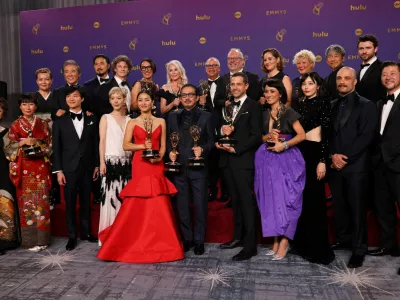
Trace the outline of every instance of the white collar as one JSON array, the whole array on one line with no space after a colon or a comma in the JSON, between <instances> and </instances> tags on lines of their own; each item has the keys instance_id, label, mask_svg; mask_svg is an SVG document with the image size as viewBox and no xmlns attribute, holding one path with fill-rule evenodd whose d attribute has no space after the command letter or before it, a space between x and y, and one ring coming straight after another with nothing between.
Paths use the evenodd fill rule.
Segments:
<instances>
[{"instance_id":1,"label":"white collar","mask_svg":"<svg viewBox=\"0 0 400 300\"><path fill-rule=\"evenodd\" d=\"M370 64L371 65L377 60L377 56L372 57L368 62L364 63L366 64Z\"/></svg>"},{"instance_id":2,"label":"white collar","mask_svg":"<svg viewBox=\"0 0 400 300\"><path fill-rule=\"evenodd\" d=\"M71 113L78 114L82 113L82 110L81 110L78 112L74 112L70 110L68 111Z\"/></svg>"},{"instance_id":3,"label":"white collar","mask_svg":"<svg viewBox=\"0 0 400 300\"><path fill-rule=\"evenodd\" d=\"M244 94L241 98L237 99L234 99L234 102L236 102L240 101L240 107L246 99L247 98L247 94Z\"/></svg>"},{"instance_id":4,"label":"white collar","mask_svg":"<svg viewBox=\"0 0 400 300\"><path fill-rule=\"evenodd\" d=\"M231 76L235 74L235 73L242 72L243 72L243 68L238 71L233 73L231 71L230 74Z\"/></svg>"},{"instance_id":5,"label":"white collar","mask_svg":"<svg viewBox=\"0 0 400 300\"><path fill-rule=\"evenodd\" d=\"M400 93L400 88L399 88L393 93L394 95L394 100L396 100Z\"/></svg>"},{"instance_id":6,"label":"white collar","mask_svg":"<svg viewBox=\"0 0 400 300\"><path fill-rule=\"evenodd\" d=\"M97 75L96 75L99 82L100 82L101 77ZM108 75L106 78L103 79L107 79L108 81L109 77Z\"/></svg>"},{"instance_id":7,"label":"white collar","mask_svg":"<svg viewBox=\"0 0 400 300\"><path fill-rule=\"evenodd\" d=\"M213 81L214 81L214 82L220 78L220 77L219 75L216 79L212 79L208 78L208 80Z\"/></svg>"},{"instance_id":8,"label":"white collar","mask_svg":"<svg viewBox=\"0 0 400 300\"><path fill-rule=\"evenodd\" d=\"M121 82L123 82L123 80L116 76L114 76L115 80L117 81L118 85L121 85ZM126 79L125 80L126 82Z\"/></svg>"}]
</instances>

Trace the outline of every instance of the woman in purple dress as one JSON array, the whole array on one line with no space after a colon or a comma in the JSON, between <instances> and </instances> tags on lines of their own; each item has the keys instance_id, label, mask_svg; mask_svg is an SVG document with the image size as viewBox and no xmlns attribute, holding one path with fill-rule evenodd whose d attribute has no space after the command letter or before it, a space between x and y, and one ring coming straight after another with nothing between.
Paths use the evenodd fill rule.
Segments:
<instances>
[{"instance_id":1,"label":"woman in purple dress","mask_svg":"<svg viewBox=\"0 0 400 300\"><path fill-rule=\"evenodd\" d=\"M299 121L301 115L284 105L287 99L286 89L281 81L273 79L266 82L264 96L270 108L263 113L263 143L257 151L255 157L255 191L258 205L261 216L263 237L274 237L273 248L266 253L274 260L281 260L285 257L289 247L289 239L293 239L301 212L302 204L302 194L305 184L305 163L301 153L295 146L305 139L305 133Z\"/></svg>"}]
</instances>

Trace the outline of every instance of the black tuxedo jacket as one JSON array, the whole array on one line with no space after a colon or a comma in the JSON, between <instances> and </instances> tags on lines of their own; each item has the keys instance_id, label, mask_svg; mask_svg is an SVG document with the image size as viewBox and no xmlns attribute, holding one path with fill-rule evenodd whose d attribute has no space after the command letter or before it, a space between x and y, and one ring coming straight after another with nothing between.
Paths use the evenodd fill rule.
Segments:
<instances>
[{"instance_id":1,"label":"black tuxedo jacket","mask_svg":"<svg viewBox=\"0 0 400 300\"><path fill-rule=\"evenodd\" d=\"M225 168L229 164L235 168L244 169L254 169L254 156L256 151L262 142L262 134L263 122L261 105L257 102L249 98L246 98L235 118L233 125L235 127L231 137L238 140L237 144L234 148L236 153L230 153L220 149L220 159L219 164L221 168ZM218 133L219 135L220 133L222 125L226 125L228 123L221 117Z\"/></svg>"},{"instance_id":2,"label":"black tuxedo jacket","mask_svg":"<svg viewBox=\"0 0 400 300\"><path fill-rule=\"evenodd\" d=\"M99 87L97 91L91 98L91 107L93 111L97 116L100 119L102 115L110 113L114 110L113 109L109 101L109 91L114 87L120 87L114 77L107 82ZM131 91L132 87L129 83L128 87Z\"/></svg>"},{"instance_id":3,"label":"black tuxedo jacket","mask_svg":"<svg viewBox=\"0 0 400 300\"><path fill-rule=\"evenodd\" d=\"M370 167L370 147L374 138L378 117L376 106L374 103L354 92L346 96L347 103L339 121L339 98L331 102L332 108L332 123L329 141L330 154L342 154L348 157L348 164L339 172L347 172L351 173L362 172L367 172Z\"/></svg>"},{"instance_id":4,"label":"black tuxedo jacket","mask_svg":"<svg viewBox=\"0 0 400 300\"><path fill-rule=\"evenodd\" d=\"M208 175L208 157L211 151L215 146L214 132L211 117L211 113L203 111L197 108L193 108L190 124L199 126L201 130L201 135L197 145L203 148L202 156L205 161L205 168L195 170L188 168L187 173L188 177L193 179L202 178L206 178ZM194 146L194 140L190 137L184 137L182 112L185 110L179 109L178 111L174 111L169 114L167 125L167 136L169 137L172 132L178 132L180 136L180 141L177 150L179 154L177 160L182 166L186 167L190 158L195 157L192 149ZM167 153L168 157L172 149L170 139L167 138ZM185 145L183 141L185 138L189 138L189 142Z\"/></svg>"},{"instance_id":5,"label":"black tuxedo jacket","mask_svg":"<svg viewBox=\"0 0 400 300\"><path fill-rule=\"evenodd\" d=\"M381 79L381 72L382 62L378 59L373 63L371 64L361 80L360 79L360 75L361 69L357 73L357 79L358 81L356 86L356 90L359 95L368 99L375 103L384 98L386 94L386 90L382 84Z\"/></svg>"},{"instance_id":6,"label":"black tuxedo jacket","mask_svg":"<svg viewBox=\"0 0 400 300\"><path fill-rule=\"evenodd\" d=\"M377 126L375 144L374 142L375 147L372 159L373 165L375 168L382 159L385 165L395 172L400 172L400 140L399 136L400 128L400 93L395 100L385 125L382 135L381 136L380 132L382 117L382 113L384 102L382 99L377 104L379 115L379 120Z\"/></svg>"},{"instance_id":7,"label":"black tuxedo jacket","mask_svg":"<svg viewBox=\"0 0 400 300\"><path fill-rule=\"evenodd\" d=\"M52 131L53 155L53 171L62 171L71 173L77 171L79 166L80 166L89 171L99 166L99 135L96 115L86 116L84 111L84 126L81 138L79 138L74 126L71 118L68 112L63 116L56 119L53 124Z\"/></svg>"},{"instance_id":8,"label":"black tuxedo jacket","mask_svg":"<svg viewBox=\"0 0 400 300\"><path fill-rule=\"evenodd\" d=\"M226 86L223 78L220 76L217 80L213 81L216 83L216 90L213 101L212 101L211 97L210 92L207 94L206 101L206 105L212 110L210 110L212 114L212 121L214 129L218 126L220 118L222 117L222 110L225 106L225 101L227 100L226 93Z\"/></svg>"},{"instance_id":9,"label":"black tuxedo jacket","mask_svg":"<svg viewBox=\"0 0 400 300\"><path fill-rule=\"evenodd\" d=\"M248 77L249 87L246 93L247 95L250 99L258 101L260 93L259 88L259 79L258 75L250 72L244 71L243 71ZM230 83L230 73L226 73L228 74L223 75L224 84L225 86Z\"/></svg>"},{"instance_id":10,"label":"black tuxedo jacket","mask_svg":"<svg viewBox=\"0 0 400 300\"><path fill-rule=\"evenodd\" d=\"M85 98L86 106L88 109L88 110L92 112L93 110L93 97L97 92L100 86L99 80L98 80L97 76L90 80L85 82L83 86L84 86L85 90Z\"/></svg>"},{"instance_id":11,"label":"black tuxedo jacket","mask_svg":"<svg viewBox=\"0 0 400 300\"><path fill-rule=\"evenodd\" d=\"M0 97L2 97L6 99L7 99L7 83L2 81L0 81Z\"/></svg>"},{"instance_id":12,"label":"black tuxedo jacket","mask_svg":"<svg viewBox=\"0 0 400 300\"><path fill-rule=\"evenodd\" d=\"M329 94L329 97L331 101L338 98L339 97L339 93L337 89L336 77L338 72L343 66L340 66L329 74L324 80L324 84Z\"/></svg>"}]
</instances>

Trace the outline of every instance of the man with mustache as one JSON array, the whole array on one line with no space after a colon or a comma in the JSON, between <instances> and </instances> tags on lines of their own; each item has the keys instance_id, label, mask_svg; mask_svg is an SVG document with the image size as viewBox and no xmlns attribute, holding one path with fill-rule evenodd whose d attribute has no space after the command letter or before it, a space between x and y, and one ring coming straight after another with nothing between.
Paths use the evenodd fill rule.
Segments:
<instances>
[{"instance_id":1,"label":"man with mustache","mask_svg":"<svg viewBox=\"0 0 400 300\"><path fill-rule=\"evenodd\" d=\"M375 193L374 202L377 215L381 228L381 248L376 249L368 252L369 255L378 256L390 255L396 257L400 256L400 251L397 239L397 218L396 201L400 208L400 141L399 137L400 125L400 63L391 61L383 62L381 80L387 92L386 96L377 103L380 123L378 125L376 135L376 146L372 157L372 161L374 169L374 181Z\"/></svg>"},{"instance_id":2,"label":"man with mustache","mask_svg":"<svg viewBox=\"0 0 400 300\"><path fill-rule=\"evenodd\" d=\"M332 191L335 223L337 236L336 243L332 245L332 249L349 248L353 251L347 266L351 268L362 267L367 248L367 237L366 202L368 190L368 173L370 169L370 154L369 149L373 139L378 118L376 107L373 102L359 95L355 90L357 81L355 70L349 67L343 67L338 71L336 82L340 97L332 102L332 125L329 142L331 161L331 173L329 183Z\"/></svg>"}]
</instances>

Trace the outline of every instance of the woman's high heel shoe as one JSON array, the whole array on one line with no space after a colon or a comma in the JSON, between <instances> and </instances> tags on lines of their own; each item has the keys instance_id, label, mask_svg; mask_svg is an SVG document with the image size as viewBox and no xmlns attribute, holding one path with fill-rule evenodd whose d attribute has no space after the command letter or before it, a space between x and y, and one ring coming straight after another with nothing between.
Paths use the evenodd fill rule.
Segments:
<instances>
[{"instance_id":1,"label":"woman's high heel shoe","mask_svg":"<svg viewBox=\"0 0 400 300\"><path fill-rule=\"evenodd\" d=\"M285 250L285 252L283 256L279 256L278 254L273 255L272 259L271 260L275 261L279 261L284 259L285 258L287 253L289 250L289 245L288 245Z\"/></svg>"},{"instance_id":2,"label":"woman's high heel shoe","mask_svg":"<svg viewBox=\"0 0 400 300\"><path fill-rule=\"evenodd\" d=\"M272 256L276 255L276 252L271 249L269 249L266 253L265 255L268 256Z\"/></svg>"}]
</instances>

